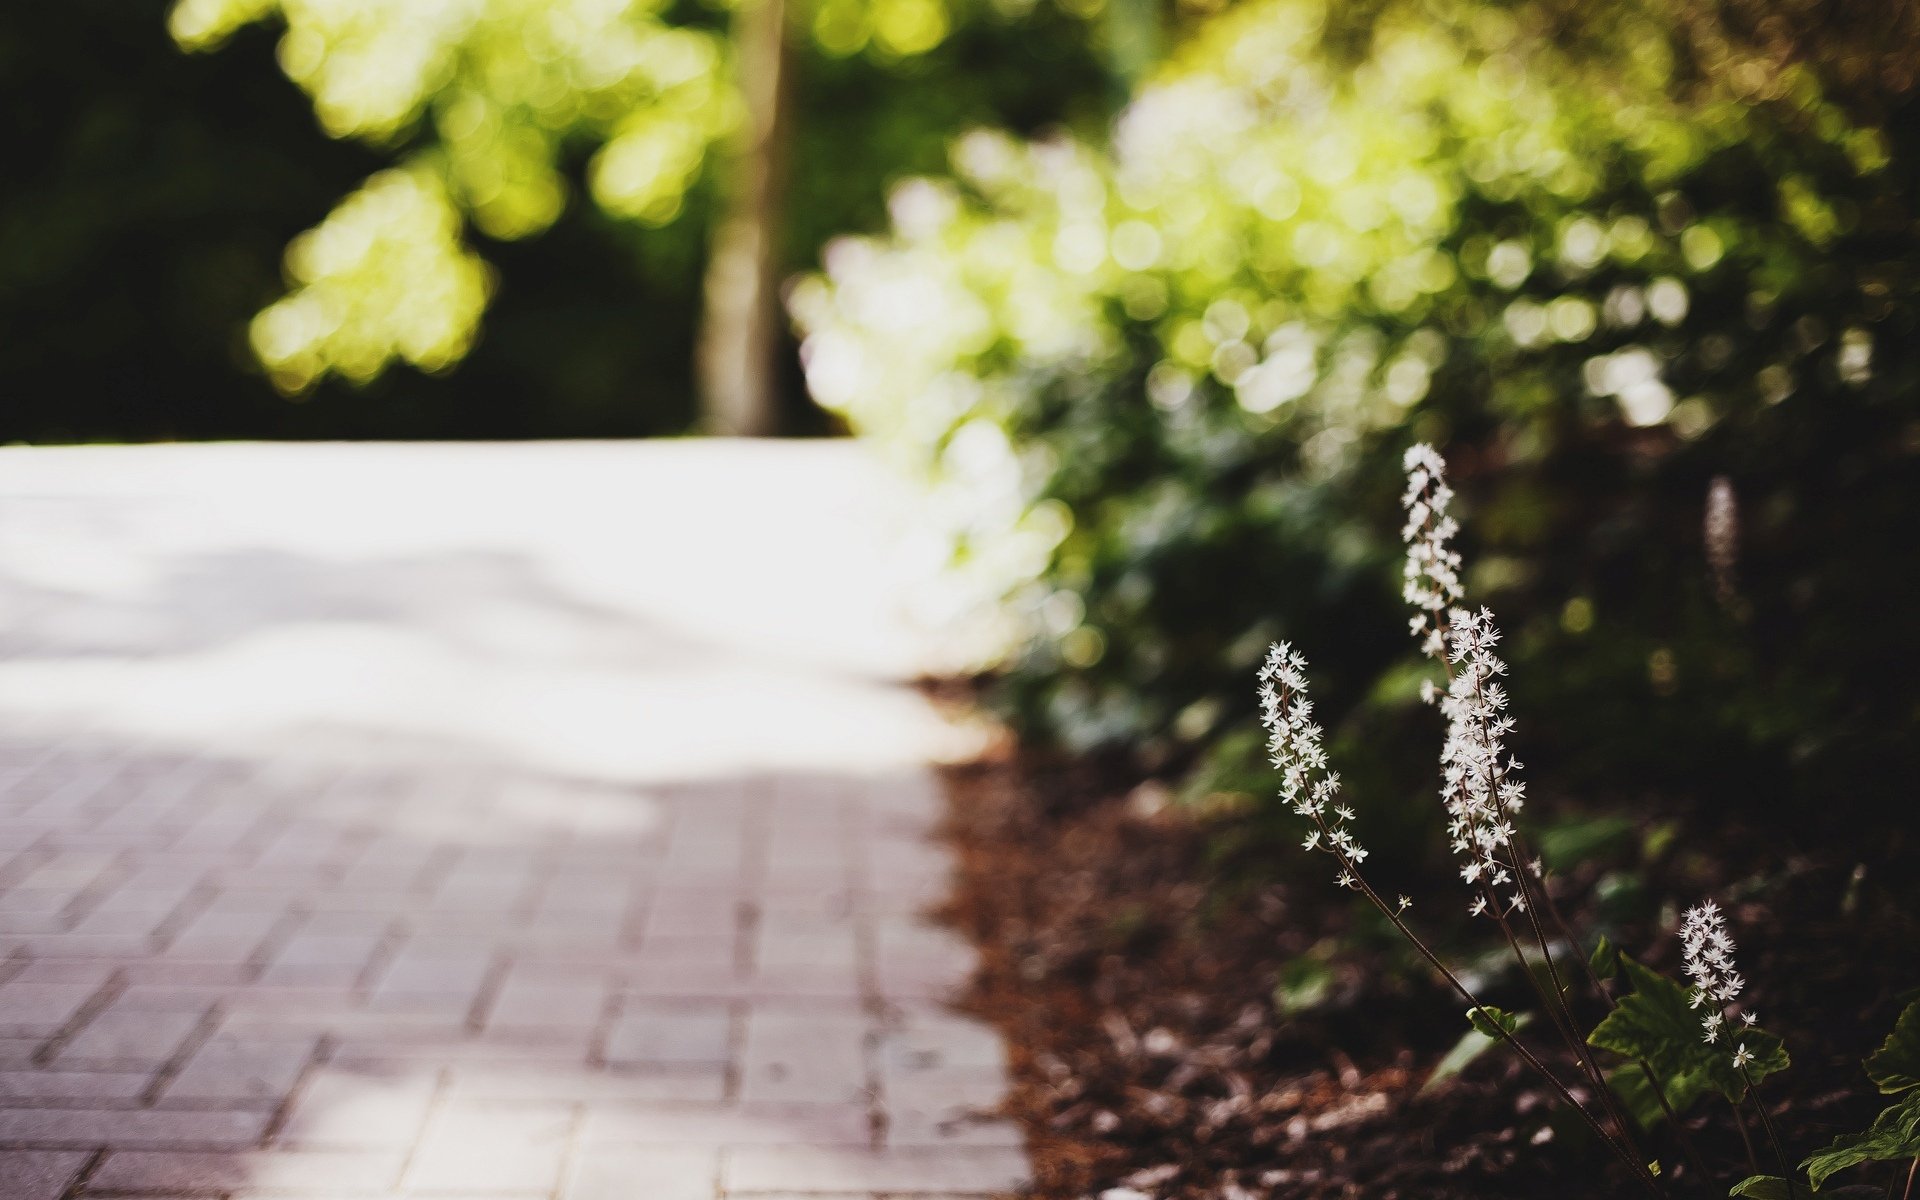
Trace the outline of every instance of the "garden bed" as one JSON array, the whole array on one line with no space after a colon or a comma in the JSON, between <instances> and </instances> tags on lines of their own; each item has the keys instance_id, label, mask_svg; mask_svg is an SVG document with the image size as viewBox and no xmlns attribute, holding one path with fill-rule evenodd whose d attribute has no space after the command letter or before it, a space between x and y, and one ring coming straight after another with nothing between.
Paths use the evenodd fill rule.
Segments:
<instances>
[{"instance_id":1,"label":"garden bed","mask_svg":"<svg viewBox=\"0 0 1920 1200\"><path fill-rule=\"evenodd\" d=\"M980 945L983 965L964 1004L1000 1027L1011 1045L1016 1085L1007 1110L1027 1127L1041 1198L1076 1200L1119 1188L1158 1200L1210 1197L1579 1197L1635 1194L1589 1137L1511 1056L1497 1048L1431 1089L1422 1086L1465 1027L1458 1008L1403 951L1365 927L1339 896L1317 886L1320 863L1168 804L1165 790L1089 764L1046 764L1007 748L949 772L961 876L947 917ZM1820 1149L1837 1129L1860 1128L1878 1107L1858 1064L1891 1026L1900 990L1920 982L1910 910L1877 881L1883 867L1801 852L1781 858L1776 841L1746 829L1718 839L1716 855L1675 849L1641 867L1648 895L1729 896L1756 1000L1792 1050L1795 1065L1766 1090L1792 1156ZM1729 1113L1702 1105L1690 1115L1691 1139L1708 1172L1690 1168L1668 1134L1653 1137L1674 1196L1718 1196L1748 1172ZM1622 942L1667 967L1678 952L1655 918ZM1593 875L1575 871L1560 886L1577 929Z\"/></svg>"}]
</instances>

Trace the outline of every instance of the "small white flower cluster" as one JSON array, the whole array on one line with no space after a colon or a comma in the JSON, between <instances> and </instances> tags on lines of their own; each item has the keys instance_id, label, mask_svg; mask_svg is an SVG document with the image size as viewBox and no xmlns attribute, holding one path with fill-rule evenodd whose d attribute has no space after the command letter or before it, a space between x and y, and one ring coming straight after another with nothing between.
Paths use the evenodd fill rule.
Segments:
<instances>
[{"instance_id":1,"label":"small white flower cluster","mask_svg":"<svg viewBox=\"0 0 1920 1200\"><path fill-rule=\"evenodd\" d=\"M1452 851L1466 860L1460 872L1465 882L1488 890L1515 883L1513 876L1515 826L1511 818L1525 806L1525 784L1516 778L1522 764L1506 751L1505 740L1515 723L1506 713L1507 697L1499 681L1508 668L1494 652L1501 636L1489 612L1454 609L1449 616L1447 652L1453 675L1440 707L1449 724L1441 755L1443 792ZM1525 911L1525 889L1515 886L1508 902L1508 911ZM1474 900L1470 912L1479 916L1488 909L1485 895Z\"/></svg>"},{"instance_id":2,"label":"small white flower cluster","mask_svg":"<svg viewBox=\"0 0 1920 1200\"><path fill-rule=\"evenodd\" d=\"M1449 545L1459 526L1447 513L1453 494L1444 477L1444 461L1432 447L1423 443L1411 447L1402 459L1408 482L1402 501L1408 520L1401 534L1407 546L1403 596L1417 611L1409 621L1413 635L1422 640L1424 651L1436 657L1445 651L1441 618L1460 603L1464 594L1458 575L1462 559Z\"/></svg>"},{"instance_id":3,"label":"small white flower cluster","mask_svg":"<svg viewBox=\"0 0 1920 1200\"><path fill-rule=\"evenodd\" d=\"M1718 1041L1730 1009L1744 988L1745 981L1736 969L1733 960L1734 945L1719 907L1710 899L1686 911L1681 930L1684 972L1693 983L1690 1006L1708 1009L1702 1019L1702 1035L1705 1042L1712 1045ZM1743 1042L1733 1055L1733 1066L1739 1070L1754 1058ZM1740 1013L1741 1024L1750 1027L1757 1022L1757 1014Z\"/></svg>"},{"instance_id":4,"label":"small white flower cluster","mask_svg":"<svg viewBox=\"0 0 1920 1200\"><path fill-rule=\"evenodd\" d=\"M1342 865L1336 881L1345 888L1357 886L1350 868L1365 859L1368 853L1350 833L1353 810L1336 802L1339 786L1338 774L1328 769L1321 727L1311 719L1312 705L1307 695L1306 660L1287 643L1273 644L1258 676L1263 725L1268 729L1268 749L1271 762L1282 774L1280 796L1296 814L1310 818L1316 827L1303 840L1303 849L1332 852Z\"/></svg>"}]
</instances>

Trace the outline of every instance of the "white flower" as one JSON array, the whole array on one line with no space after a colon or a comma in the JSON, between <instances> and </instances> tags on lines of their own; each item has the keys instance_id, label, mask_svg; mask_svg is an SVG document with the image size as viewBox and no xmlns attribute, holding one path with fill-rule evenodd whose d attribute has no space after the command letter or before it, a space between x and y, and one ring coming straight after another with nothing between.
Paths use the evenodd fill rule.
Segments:
<instances>
[{"instance_id":1,"label":"white flower","mask_svg":"<svg viewBox=\"0 0 1920 1200\"><path fill-rule=\"evenodd\" d=\"M1448 664L1450 681L1438 704L1449 725L1442 757L1444 799L1455 852L1469 859L1462 873L1470 885L1483 876L1496 887L1512 878L1503 862L1519 868L1511 816L1525 805L1525 786L1517 777L1520 765L1506 750L1504 739L1513 728L1506 691L1497 681L1508 669L1493 651L1501 637L1490 612L1465 610L1459 571L1462 559L1450 546L1459 528L1448 512L1453 493L1445 481L1445 463L1430 445L1410 447L1403 460L1408 482L1402 501L1408 518L1402 535L1407 547L1403 594L1416 611L1410 626L1426 652ZM1514 907L1524 908L1524 893Z\"/></svg>"},{"instance_id":2,"label":"white flower","mask_svg":"<svg viewBox=\"0 0 1920 1200\"><path fill-rule=\"evenodd\" d=\"M1328 768L1321 727L1311 719L1313 708L1307 695L1306 660L1286 643L1272 645L1259 674L1259 695L1263 723L1269 733L1267 747L1271 763L1281 773L1280 798L1297 814L1311 819L1316 825L1301 842L1304 850L1325 849L1340 861L1341 870L1336 880L1343 888L1358 886L1349 866L1363 862L1369 853L1355 838L1348 824L1356 817L1353 808L1338 802L1339 776Z\"/></svg>"},{"instance_id":3,"label":"white flower","mask_svg":"<svg viewBox=\"0 0 1920 1200\"><path fill-rule=\"evenodd\" d=\"M1733 1069L1740 1070L1753 1061L1755 1056L1748 1050L1744 1043L1738 1046L1732 1060Z\"/></svg>"},{"instance_id":4,"label":"white flower","mask_svg":"<svg viewBox=\"0 0 1920 1200\"><path fill-rule=\"evenodd\" d=\"M1496 886L1510 882L1518 859L1514 846L1517 831L1511 815L1524 804L1524 784L1513 776L1519 765L1506 751L1504 739L1514 725L1505 714L1507 695L1494 681L1507 669L1491 650L1500 637L1489 612L1455 608L1448 613L1446 629L1447 657L1453 665L1452 680L1439 707L1449 726L1441 757L1443 783L1441 793L1454 837L1455 852L1466 859L1461 874L1470 885L1484 878ZM1524 910L1524 894L1514 908ZM1539 864L1527 864L1537 876Z\"/></svg>"},{"instance_id":5,"label":"white flower","mask_svg":"<svg viewBox=\"0 0 1920 1200\"><path fill-rule=\"evenodd\" d=\"M1459 580L1460 556L1450 548L1450 541L1459 529L1447 512L1453 494L1444 481L1444 462L1431 446L1420 444L1411 447L1402 459L1408 482L1402 501L1408 517L1402 534L1408 548L1404 571L1403 597L1418 611L1410 623L1416 638L1437 632L1441 615L1461 601L1463 590Z\"/></svg>"},{"instance_id":6,"label":"white flower","mask_svg":"<svg viewBox=\"0 0 1920 1200\"><path fill-rule=\"evenodd\" d=\"M1735 944L1728 932L1720 907L1707 899L1685 913L1680 931L1683 953L1683 972L1693 984L1689 997L1691 1007L1708 1009L1702 1018L1703 1038L1710 1044L1716 1041L1728 1010L1744 989L1745 981L1735 967L1733 956ZM1742 1023L1750 1028L1757 1019L1752 1013L1741 1014Z\"/></svg>"}]
</instances>

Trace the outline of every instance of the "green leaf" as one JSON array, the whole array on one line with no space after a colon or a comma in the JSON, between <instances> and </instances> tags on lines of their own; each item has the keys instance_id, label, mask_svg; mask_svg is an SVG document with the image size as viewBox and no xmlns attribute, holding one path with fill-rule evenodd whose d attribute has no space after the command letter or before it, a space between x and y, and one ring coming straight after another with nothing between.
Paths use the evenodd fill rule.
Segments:
<instances>
[{"instance_id":1,"label":"green leaf","mask_svg":"<svg viewBox=\"0 0 1920 1200\"><path fill-rule=\"evenodd\" d=\"M1666 1118L1652 1083L1638 1062L1619 1064L1608 1073L1609 1084L1630 1117L1644 1130L1651 1130ZM1661 1078L1661 1084L1669 1103L1677 1114L1684 1113L1713 1087L1702 1073L1692 1072Z\"/></svg>"},{"instance_id":2,"label":"green leaf","mask_svg":"<svg viewBox=\"0 0 1920 1200\"><path fill-rule=\"evenodd\" d=\"M1790 1061L1779 1038L1758 1028L1731 1026L1718 1043L1708 1044L1702 1039L1700 1011L1689 1004L1689 991L1679 983L1644 966L1625 954L1617 954L1617 961L1634 988L1589 1035L1589 1044L1631 1060L1643 1060L1653 1067L1677 1114L1682 1112L1710 1087L1736 1103L1744 1094L1747 1082L1731 1064L1735 1049L1743 1044L1753 1057L1745 1071L1756 1082L1788 1066Z\"/></svg>"},{"instance_id":3,"label":"green leaf","mask_svg":"<svg viewBox=\"0 0 1920 1200\"><path fill-rule=\"evenodd\" d=\"M1920 998L1905 1007L1897 1020L1893 1030L1877 1051L1866 1059L1864 1065L1869 1076L1882 1093L1893 1094L1920 1086Z\"/></svg>"},{"instance_id":4,"label":"green leaf","mask_svg":"<svg viewBox=\"0 0 1920 1200\"><path fill-rule=\"evenodd\" d=\"M1611 980L1618 972L1618 951L1606 937L1601 935L1589 959L1591 968L1596 977L1603 980Z\"/></svg>"},{"instance_id":5,"label":"green leaf","mask_svg":"<svg viewBox=\"0 0 1920 1200\"><path fill-rule=\"evenodd\" d=\"M1420 1094L1424 1095L1446 1080L1459 1074L1463 1069L1502 1039L1483 1033L1477 1029L1468 1029L1435 1067L1427 1080L1420 1089ZM1531 1018L1531 1013L1522 1013L1515 1020L1515 1029L1524 1028Z\"/></svg>"},{"instance_id":6,"label":"green leaf","mask_svg":"<svg viewBox=\"0 0 1920 1200\"><path fill-rule=\"evenodd\" d=\"M1834 1189L1816 1189L1804 1184L1789 1186L1787 1180L1781 1177L1760 1175L1746 1178L1728 1194L1735 1197L1749 1197L1755 1200L1882 1200L1879 1188L1847 1186Z\"/></svg>"},{"instance_id":7,"label":"green leaf","mask_svg":"<svg viewBox=\"0 0 1920 1200\"><path fill-rule=\"evenodd\" d=\"M1809 1157L1802 1166L1817 1189L1834 1173L1868 1161L1892 1161L1920 1157L1920 1091L1914 1093L1883 1110L1865 1133L1839 1136L1828 1148Z\"/></svg>"},{"instance_id":8,"label":"green leaf","mask_svg":"<svg viewBox=\"0 0 1920 1200\"><path fill-rule=\"evenodd\" d=\"M1521 1025L1520 1017L1494 1006L1485 1005L1469 1010L1466 1015L1475 1032L1489 1039L1502 1041L1503 1035L1516 1033Z\"/></svg>"},{"instance_id":9,"label":"green leaf","mask_svg":"<svg viewBox=\"0 0 1920 1200\"><path fill-rule=\"evenodd\" d=\"M1335 972L1329 963L1323 946L1316 946L1306 954L1290 960L1282 966L1272 996L1276 1013L1283 1017L1295 1016L1318 1009L1331 998L1336 980Z\"/></svg>"}]
</instances>

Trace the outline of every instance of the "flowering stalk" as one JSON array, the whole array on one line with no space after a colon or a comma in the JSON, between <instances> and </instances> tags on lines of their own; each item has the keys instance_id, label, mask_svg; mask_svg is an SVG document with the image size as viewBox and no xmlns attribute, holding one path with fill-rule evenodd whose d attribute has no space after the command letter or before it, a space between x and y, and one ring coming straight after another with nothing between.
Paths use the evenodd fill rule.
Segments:
<instances>
[{"instance_id":1,"label":"flowering stalk","mask_svg":"<svg viewBox=\"0 0 1920 1200\"><path fill-rule=\"evenodd\" d=\"M1467 610L1459 574L1463 559L1450 545L1459 527L1448 511L1453 494L1445 479L1445 463L1433 448L1420 443L1406 453L1404 596L1415 611L1409 624L1423 651L1439 663L1448 682L1442 697L1427 684L1422 698L1438 701L1449 727L1441 755L1444 801L1452 850L1463 859L1461 878L1480 891L1468 907L1471 915L1492 917L1550 1017L1623 1136L1630 1139L1628 1123L1576 1023L1540 912L1543 903L1559 919L1545 888L1541 861L1528 851L1514 818L1526 802L1520 762L1506 750L1505 738L1514 728L1501 680L1508 668L1495 652L1501 636L1489 610ZM1533 975L1508 920L1515 912L1523 916L1551 980L1551 994ZM1665 1112L1672 1110L1651 1068L1640 1064ZM1608 1004L1612 1001L1589 970L1589 977ZM1511 887L1503 904L1494 889ZM1561 919L1560 935L1574 942Z\"/></svg>"},{"instance_id":2,"label":"flowering stalk","mask_svg":"<svg viewBox=\"0 0 1920 1200\"><path fill-rule=\"evenodd\" d=\"M1359 865L1369 854L1352 831L1353 809L1338 802L1339 776L1328 768L1321 727L1312 720L1312 705L1307 695L1306 660L1288 644L1273 644L1259 674L1259 695L1271 762L1281 773L1281 797L1296 815L1306 817L1314 825L1302 844L1304 849L1332 854L1338 867L1337 884L1362 893L1473 1010L1484 1010L1483 1004L1406 923L1402 916L1409 902L1402 896L1397 906L1390 906L1364 877ZM1659 1196L1661 1189L1626 1138L1626 1127L1617 1138L1519 1038L1497 1021L1492 1025L1521 1058L1546 1080L1647 1189Z\"/></svg>"},{"instance_id":3,"label":"flowering stalk","mask_svg":"<svg viewBox=\"0 0 1920 1200\"><path fill-rule=\"evenodd\" d=\"M1740 1009L1736 1001L1746 985L1733 960L1735 946L1718 905L1709 898L1684 914L1681 932L1684 972L1693 984L1690 1006L1707 1010L1702 1015L1702 1039L1709 1045L1717 1043L1724 1029L1734 1029L1727 1018L1737 1016L1742 1029L1756 1025L1758 1014ZM1768 1111L1747 1068L1754 1058L1744 1042L1738 1043L1730 1062L1745 1083L1745 1095L1754 1102L1769 1142L1781 1166L1790 1195L1794 1193L1793 1174ZM1728 1031L1729 1042L1737 1035Z\"/></svg>"}]
</instances>

